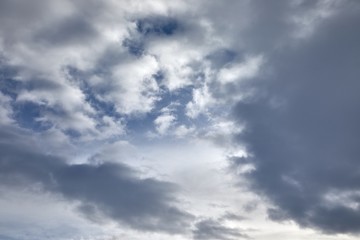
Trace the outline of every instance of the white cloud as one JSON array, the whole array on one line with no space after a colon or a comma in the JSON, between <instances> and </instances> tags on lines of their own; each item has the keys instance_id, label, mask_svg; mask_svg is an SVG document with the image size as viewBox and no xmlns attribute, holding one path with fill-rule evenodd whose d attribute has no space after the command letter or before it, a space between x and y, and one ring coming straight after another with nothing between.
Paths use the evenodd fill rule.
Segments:
<instances>
[{"instance_id":1,"label":"white cloud","mask_svg":"<svg viewBox=\"0 0 360 240\"><path fill-rule=\"evenodd\" d=\"M166 134L169 129L174 123L176 119L175 116L174 116L169 113L165 113L157 117L154 121L155 126L157 131L160 135L162 135Z\"/></svg>"},{"instance_id":2,"label":"white cloud","mask_svg":"<svg viewBox=\"0 0 360 240\"><path fill-rule=\"evenodd\" d=\"M177 127L176 128L174 131L174 135L179 138L181 138L190 137L188 136L194 134L195 130L195 127L191 126L193 127L188 127L184 125L181 125Z\"/></svg>"},{"instance_id":3,"label":"white cloud","mask_svg":"<svg viewBox=\"0 0 360 240\"><path fill-rule=\"evenodd\" d=\"M192 101L187 104L186 107L186 115L190 117L191 118L196 118L200 113L206 114L208 109L211 105L215 104L215 100L212 98L211 94L207 85L205 84L203 87L194 89L193 88Z\"/></svg>"},{"instance_id":4,"label":"white cloud","mask_svg":"<svg viewBox=\"0 0 360 240\"><path fill-rule=\"evenodd\" d=\"M159 70L158 64L155 58L151 56L145 56L139 59L132 59L128 62L116 66L112 71L112 82L110 85L111 89L109 91L104 97L105 100L115 103L115 107L119 113L129 114L144 113L151 111L154 106L154 103L158 100L159 88L154 76Z\"/></svg>"},{"instance_id":5,"label":"white cloud","mask_svg":"<svg viewBox=\"0 0 360 240\"><path fill-rule=\"evenodd\" d=\"M181 39L171 39L169 40L165 40L152 43L149 47L149 52L157 57L161 68L165 75L165 83L166 87L172 91L192 84L194 70L191 66L192 63L199 60L203 57L201 52L199 50L187 45L187 43L180 43Z\"/></svg>"},{"instance_id":6,"label":"white cloud","mask_svg":"<svg viewBox=\"0 0 360 240\"><path fill-rule=\"evenodd\" d=\"M236 64L232 64L220 70L218 74L218 80L223 84L237 82L254 77L259 73L261 67L264 62L264 58L261 54L256 56L251 56L246 58L243 62Z\"/></svg>"},{"instance_id":7,"label":"white cloud","mask_svg":"<svg viewBox=\"0 0 360 240\"><path fill-rule=\"evenodd\" d=\"M93 236L105 234L102 227L87 221L78 214L73 211L77 203L70 203L63 202L61 198L47 194L43 194L39 189L15 189L5 188L1 186L0 191L1 198L0 201L0 227L1 237L7 236L16 239L30 239L32 240L44 238L59 239L79 239L86 234L89 238Z\"/></svg>"},{"instance_id":8,"label":"white cloud","mask_svg":"<svg viewBox=\"0 0 360 240\"><path fill-rule=\"evenodd\" d=\"M0 124L9 124L14 122L13 118L12 117L13 113L11 105L11 99L10 97L5 95L0 92Z\"/></svg>"}]
</instances>

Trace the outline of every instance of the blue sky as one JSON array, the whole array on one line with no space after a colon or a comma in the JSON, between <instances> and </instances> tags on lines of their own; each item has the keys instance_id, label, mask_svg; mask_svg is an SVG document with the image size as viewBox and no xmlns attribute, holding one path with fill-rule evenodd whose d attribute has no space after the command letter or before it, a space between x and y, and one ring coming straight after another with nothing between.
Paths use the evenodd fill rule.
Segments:
<instances>
[{"instance_id":1,"label":"blue sky","mask_svg":"<svg viewBox=\"0 0 360 240\"><path fill-rule=\"evenodd\" d=\"M360 166L359 162L360 82L360 34L356 27L360 24L360 3L356 0L198 1L76 0L48 1L3 0L0 4L0 239L105 240L173 239L177 240L294 239L350 240L359 238L360 220Z\"/></svg>"}]
</instances>

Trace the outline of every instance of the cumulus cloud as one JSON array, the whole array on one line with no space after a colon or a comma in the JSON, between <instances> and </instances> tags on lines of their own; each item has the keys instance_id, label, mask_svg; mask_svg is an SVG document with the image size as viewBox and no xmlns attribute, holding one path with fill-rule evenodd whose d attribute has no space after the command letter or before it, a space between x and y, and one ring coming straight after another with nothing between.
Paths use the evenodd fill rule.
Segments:
<instances>
[{"instance_id":1,"label":"cumulus cloud","mask_svg":"<svg viewBox=\"0 0 360 240\"><path fill-rule=\"evenodd\" d=\"M19 104L31 102L36 109L41 109L35 121L47 126L56 128L65 133L74 132L86 139L103 138L103 131L115 133L111 136L122 135L124 129L120 115L134 115L147 113L153 110L158 99L160 91L156 78L157 74L160 70L158 60L154 55L147 54L140 56L134 56L127 51L127 44L121 44L131 37L134 30L139 35L143 35L144 41L149 41L152 35L170 35L177 27L177 22L166 16L168 10L174 6L180 7L179 3L161 4L143 3L148 7L144 9L136 4L118 3L109 1L101 3L77 1L47 2L39 0L30 5L23 1L2 1L1 39L0 44L2 60L2 65L16 69L15 75L7 80L13 82L17 87L13 91L13 99ZM113 107L118 115L98 108L99 104Z\"/></svg>"},{"instance_id":2,"label":"cumulus cloud","mask_svg":"<svg viewBox=\"0 0 360 240\"><path fill-rule=\"evenodd\" d=\"M146 56L142 58L130 60L128 63L120 64L112 69L112 82L109 87L110 87L109 91L105 94L104 99L107 101L114 102L116 108L118 112L126 114L139 113L145 113L151 111L154 106L154 102L158 99L157 95L159 92L159 88L155 79L155 75L159 71L158 64L155 58L150 56Z\"/></svg>"},{"instance_id":3,"label":"cumulus cloud","mask_svg":"<svg viewBox=\"0 0 360 240\"><path fill-rule=\"evenodd\" d=\"M80 87L68 73L67 67L71 66L83 69L91 66L98 53L104 46L103 42L105 38L101 37L92 21L78 14L75 4L69 1L47 3L43 1L36 1L31 4L21 1L3 1L1 10L7 13L1 16L5 19L1 24L1 54L4 58L3 64L16 69L14 76L5 81L12 81L16 87L13 91L16 104L31 102L35 108L40 109L41 116L37 116L36 121L45 123L64 132L71 130L85 135L98 133L97 128L96 112L87 101L87 97Z\"/></svg>"}]
</instances>

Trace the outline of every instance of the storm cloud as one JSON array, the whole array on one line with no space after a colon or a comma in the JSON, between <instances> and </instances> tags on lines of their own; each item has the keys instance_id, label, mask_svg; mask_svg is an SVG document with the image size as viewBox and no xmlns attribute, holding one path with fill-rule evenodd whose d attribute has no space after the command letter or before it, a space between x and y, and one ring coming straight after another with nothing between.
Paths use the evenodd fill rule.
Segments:
<instances>
[{"instance_id":1,"label":"storm cloud","mask_svg":"<svg viewBox=\"0 0 360 240\"><path fill-rule=\"evenodd\" d=\"M252 162L256 169L245 175L252 183L251 188L269 198L277 207L268 211L270 218L280 221L291 219L303 226L320 229L328 233L358 233L360 228L359 192L360 188L359 160L360 150L360 95L359 68L357 67L360 62L359 31L355 31L352 26L360 24L359 6L350 4L338 15L322 24L308 41L292 48L269 55L269 65L273 72L253 80L249 85L256 93L247 99L238 103L234 109L234 116L240 124L246 124L244 132L237 137L238 141L245 145L248 152L247 163ZM244 159L233 162L237 166L244 164Z\"/></svg>"},{"instance_id":2,"label":"storm cloud","mask_svg":"<svg viewBox=\"0 0 360 240\"><path fill-rule=\"evenodd\" d=\"M188 227L192 216L188 213L174 206L176 202L174 195L177 188L174 184L149 178L139 178L134 170L124 164L106 163L96 165L84 164L66 164L65 159L41 152L34 141L30 137L26 137L26 132L14 129L8 130L2 128L0 132L0 149L1 153L0 162L0 182L3 186L12 187L29 188L39 186L42 191L62 196L66 200L79 202L78 210L90 219L95 220L104 216L136 229L144 231L162 231L170 233L181 233Z\"/></svg>"}]
</instances>

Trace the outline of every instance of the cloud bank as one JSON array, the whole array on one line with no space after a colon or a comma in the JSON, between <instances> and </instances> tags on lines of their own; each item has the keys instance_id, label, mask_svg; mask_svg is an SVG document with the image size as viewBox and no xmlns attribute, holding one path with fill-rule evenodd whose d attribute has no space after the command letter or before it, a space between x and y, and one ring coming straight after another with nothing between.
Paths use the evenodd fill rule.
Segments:
<instances>
[{"instance_id":1,"label":"cloud bank","mask_svg":"<svg viewBox=\"0 0 360 240\"><path fill-rule=\"evenodd\" d=\"M163 231L171 233L181 233L187 228L192 217L190 214L172 205L177 201L173 195L176 190L176 186L170 183L148 178L139 178L134 170L123 164L105 163L96 165L84 164L67 164L62 158L43 153L33 146L37 144L23 132L11 130L1 130L0 148L2 153L1 162L1 184L22 188L40 187L41 191L48 192L59 195L68 201L78 201L78 210L91 220L101 219L105 216L133 228L145 231Z\"/></svg>"},{"instance_id":2,"label":"cloud bank","mask_svg":"<svg viewBox=\"0 0 360 240\"><path fill-rule=\"evenodd\" d=\"M250 162L255 165L255 170L246 175L252 183L251 187L270 199L277 207L268 211L270 218L281 221L291 219L306 227L316 228L329 233L358 233L360 224L359 195L359 179L358 162L359 148L358 144L360 112L358 106L360 85L358 80L359 70L355 67L359 61L360 49L356 43L360 40L360 35L350 27L360 21L357 11L351 8L351 3L343 12L322 25L307 42L288 51L279 51L271 56L270 63L273 73L255 80L249 85L258 92L246 100L238 103L234 109L234 117L239 123L247 125L244 132L237 136L238 141L245 144L248 150L248 157L233 162L238 166Z\"/></svg>"}]
</instances>

